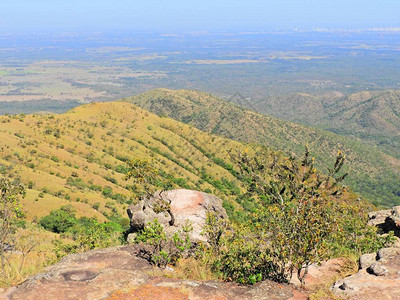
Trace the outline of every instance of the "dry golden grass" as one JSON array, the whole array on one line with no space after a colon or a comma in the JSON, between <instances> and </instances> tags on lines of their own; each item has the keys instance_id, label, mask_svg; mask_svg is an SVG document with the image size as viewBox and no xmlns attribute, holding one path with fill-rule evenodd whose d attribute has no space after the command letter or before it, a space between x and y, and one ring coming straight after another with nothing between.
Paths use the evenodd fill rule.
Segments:
<instances>
[{"instance_id":1,"label":"dry golden grass","mask_svg":"<svg viewBox=\"0 0 400 300\"><path fill-rule=\"evenodd\" d=\"M6 287L19 284L27 278L27 277L40 272L47 266L57 260L56 256L53 251L54 247L52 241L60 238L55 234L51 233L28 224L28 229L19 229L16 235L15 250L13 253L7 252L6 255L7 260L4 270L1 270L0 275L0 287Z\"/></svg>"},{"instance_id":2,"label":"dry golden grass","mask_svg":"<svg viewBox=\"0 0 400 300\"><path fill-rule=\"evenodd\" d=\"M175 278L206 281L211 280L222 279L217 277L215 273L211 272L210 267L200 260L196 260L195 258L188 258L179 260L174 268L174 272L172 273L172 277Z\"/></svg>"},{"instance_id":3,"label":"dry golden grass","mask_svg":"<svg viewBox=\"0 0 400 300\"><path fill-rule=\"evenodd\" d=\"M184 259L180 259L174 267L172 272L167 269L165 270L155 267L153 269L150 273L151 276L158 277L164 277L180 279L191 280L207 281L212 280L221 280L221 278L211 271L210 267L205 264L201 259L196 259L192 257Z\"/></svg>"},{"instance_id":4,"label":"dry golden grass","mask_svg":"<svg viewBox=\"0 0 400 300\"><path fill-rule=\"evenodd\" d=\"M204 152L229 162L227 153L229 149L245 149L242 144L208 134L168 118L159 117L128 103L114 102L83 105L61 115L30 115L4 116L0 117L0 137L2 141L0 157L0 169L14 177L18 177L29 187L26 198L22 202L28 220L35 220L64 205L70 204L77 210L77 216L95 217L101 221L107 220L103 213L111 214L112 206L124 217L127 204L103 196L101 190L106 186L112 188L114 194L119 193L129 199L131 193L127 188L128 182L124 181L124 174L118 173L116 166L124 165L123 158L143 158L152 160L157 168L177 178L184 179L190 188L201 190L209 189L218 195L229 199L229 195L225 195L208 183L201 180L200 168L204 168L205 172L216 179L226 178L231 181L237 181L229 171L216 164L212 158L206 156ZM72 186L66 183L68 179L81 180L82 186ZM98 210L92 208L96 203L100 204Z\"/></svg>"}]
</instances>

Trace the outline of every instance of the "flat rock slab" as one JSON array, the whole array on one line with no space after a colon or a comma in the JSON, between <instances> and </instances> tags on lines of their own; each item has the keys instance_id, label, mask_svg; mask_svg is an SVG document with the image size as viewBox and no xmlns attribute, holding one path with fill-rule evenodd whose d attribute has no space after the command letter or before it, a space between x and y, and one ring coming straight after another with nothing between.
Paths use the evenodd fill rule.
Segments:
<instances>
[{"instance_id":1,"label":"flat rock slab","mask_svg":"<svg viewBox=\"0 0 400 300\"><path fill-rule=\"evenodd\" d=\"M292 286L285 284L280 284L270 281L265 281L253 286L241 286L236 283L191 281L152 276L153 267L146 261L137 257L137 249L133 246L118 247L96 250L80 254L69 255L56 264L50 267L43 273L33 276L17 287L12 288L0 295L0 299L19 299L23 300L52 299L62 300L67 299L110 299L114 300L121 299L149 299L153 300L164 299L213 299L217 300L228 299L280 299L303 300L307 299L306 295L296 290Z\"/></svg>"}]
</instances>

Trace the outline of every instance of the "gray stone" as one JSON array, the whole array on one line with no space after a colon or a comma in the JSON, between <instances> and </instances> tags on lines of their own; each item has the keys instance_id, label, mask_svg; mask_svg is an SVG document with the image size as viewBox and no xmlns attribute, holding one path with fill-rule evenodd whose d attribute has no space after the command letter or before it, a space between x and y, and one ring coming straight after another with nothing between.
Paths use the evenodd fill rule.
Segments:
<instances>
[{"instance_id":1,"label":"gray stone","mask_svg":"<svg viewBox=\"0 0 400 300\"><path fill-rule=\"evenodd\" d=\"M397 248L392 247L388 248L384 248L379 250L377 254L377 260L381 260L384 259L386 260L394 257L400 255L400 248Z\"/></svg>"},{"instance_id":2,"label":"gray stone","mask_svg":"<svg viewBox=\"0 0 400 300\"><path fill-rule=\"evenodd\" d=\"M391 219L393 220L397 227L400 227L400 206L394 206L393 208L392 206L391 213Z\"/></svg>"},{"instance_id":3,"label":"gray stone","mask_svg":"<svg viewBox=\"0 0 400 300\"><path fill-rule=\"evenodd\" d=\"M384 226L385 222L387 217L391 216L391 210L382 210L378 211L371 212L368 214L369 222L368 220L368 225L373 226Z\"/></svg>"},{"instance_id":4,"label":"gray stone","mask_svg":"<svg viewBox=\"0 0 400 300\"><path fill-rule=\"evenodd\" d=\"M371 274L378 276L384 276L388 274L388 269L380 262L375 262L368 268L368 272Z\"/></svg>"},{"instance_id":5,"label":"gray stone","mask_svg":"<svg viewBox=\"0 0 400 300\"><path fill-rule=\"evenodd\" d=\"M137 233L130 233L129 235L128 233L127 239L127 243L130 244L134 244L135 242L136 236L137 238Z\"/></svg>"},{"instance_id":6,"label":"gray stone","mask_svg":"<svg viewBox=\"0 0 400 300\"><path fill-rule=\"evenodd\" d=\"M370 254L365 254L360 257L359 262L359 268L361 269L365 269L369 268L372 264L376 262L376 258L377 254L375 253L368 253Z\"/></svg>"},{"instance_id":7,"label":"gray stone","mask_svg":"<svg viewBox=\"0 0 400 300\"><path fill-rule=\"evenodd\" d=\"M359 288L350 284L350 283L344 280L342 284L341 284L339 288L343 290L348 290L355 291L355 292L359 290Z\"/></svg>"},{"instance_id":8,"label":"gray stone","mask_svg":"<svg viewBox=\"0 0 400 300\"><path fill-rule=\"evenodd\" d=\"M375 255L378 260L374 262L367 268L361 268L357 273L338 281L333 285L332 289L335 295L341 299L344 298L349 300L372 299L386 300L399 299L400 291L400 279L399 275L400 269L400 248L383 248ZM361 260L365 260L365 265L367 265L368 259L373 257L369 254Z\"/></svg>"},{"instance_id":9,"label":"gray stone","mask_svg":"<svg viewBox=\"0 0 400 300\"><path fill-rule=\"evenodd\" d=\"M400 206L395 206L388 210L384 210L372 212L368 214L369 220L367 225L375 226L381 229L382 232L385 233L393 232L395 236L400 237Z\"/></svg>"}]
</instances>

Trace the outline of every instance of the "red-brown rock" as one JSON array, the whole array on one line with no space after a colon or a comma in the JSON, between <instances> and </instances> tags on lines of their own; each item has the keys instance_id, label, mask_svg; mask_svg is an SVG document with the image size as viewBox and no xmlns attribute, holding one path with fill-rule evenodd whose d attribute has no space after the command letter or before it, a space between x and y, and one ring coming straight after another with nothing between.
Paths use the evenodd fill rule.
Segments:
<instances>
[{"instance_id":1,"label":"red-brown rock","mask_svg":"<svg viewBox=\"0 0 400 300\"><path fill-rule=\"evenodd\" d=\"M16 288L11 289L7 292L0 295L0 299L30 300L45 299L55 299L59 300L70 299L110 299L114 300L121 299L148 299L152 300L165 299L235 299L239 300L252 299L263 299L278 300L282 299L301 300L308 299L304 293L294 290L291 285L277 283L270 281L264 281L253 286L241 286L237 284L216 281L208 282L175 279L151 276L153 268L144 260L137 257L137 249L132 246L125 246L91 251L86 253L70 255L64 258L58 263L48 268L46 272L33 276Z\"/></svg>"}]
</instances>

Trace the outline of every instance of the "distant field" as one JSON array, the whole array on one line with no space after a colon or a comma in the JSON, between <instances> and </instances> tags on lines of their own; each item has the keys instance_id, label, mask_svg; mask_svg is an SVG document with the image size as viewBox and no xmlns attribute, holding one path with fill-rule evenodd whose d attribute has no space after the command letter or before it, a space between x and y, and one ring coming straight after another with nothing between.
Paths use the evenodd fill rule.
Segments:
<instances>
[{"instance_id":1,"label":"distant field","mask_svg":"<svg viewBox=\"0 0 400 300\"><path fill-rule=\"evenodd\" d=\"M190 64L202 64L206 65L217 64L223 65L228 64L235 64L254 63L258 63L261 61L255 60L246 59L238 60L226 60L221 59L217 60L199 60L185 61L185 63Z\"/></svg>"},{"instance_id":2,"label":"distant field","mask_svg":"<svg viewBox=\"0 0 400 300\"><path fill-rule=\"evenodd\" d=\"M400 47L400 33L384 33L362 32L351 33L293 32L269 32L271 33L178 34L128 34L87 36L81 35L41 35L39 39L35 36L0 37L0 101L58 100L86 102L114 100L144 92L155 88L190 89L202 90L228 99L238 92L253 102L266 97L296 93L305 93L318 96L328 93L348 94L368 90L398 89L400 85L400 58L398 54Z\"/></svg>"},{"instance_id":3,"label":"distant field","mask_svg":"<svg viewBox=\"0 0 400 300\"><path fill-rule=\"evenodd\" d=\"M162 72L140 71L142 70L133 71L125 67L112 66L110 67L101 66L96 63L71 61L40 61L31 63L21 67L5 67L0 73L0 102L11 101L57 100L66 101L78 101L83 103L97 101L112 100L116 98L119 93L114 91L122 86L121 81L131 78L133 79L142 77L151 78L159 78L164 76Z\"/></svg>"}]
</instances>

